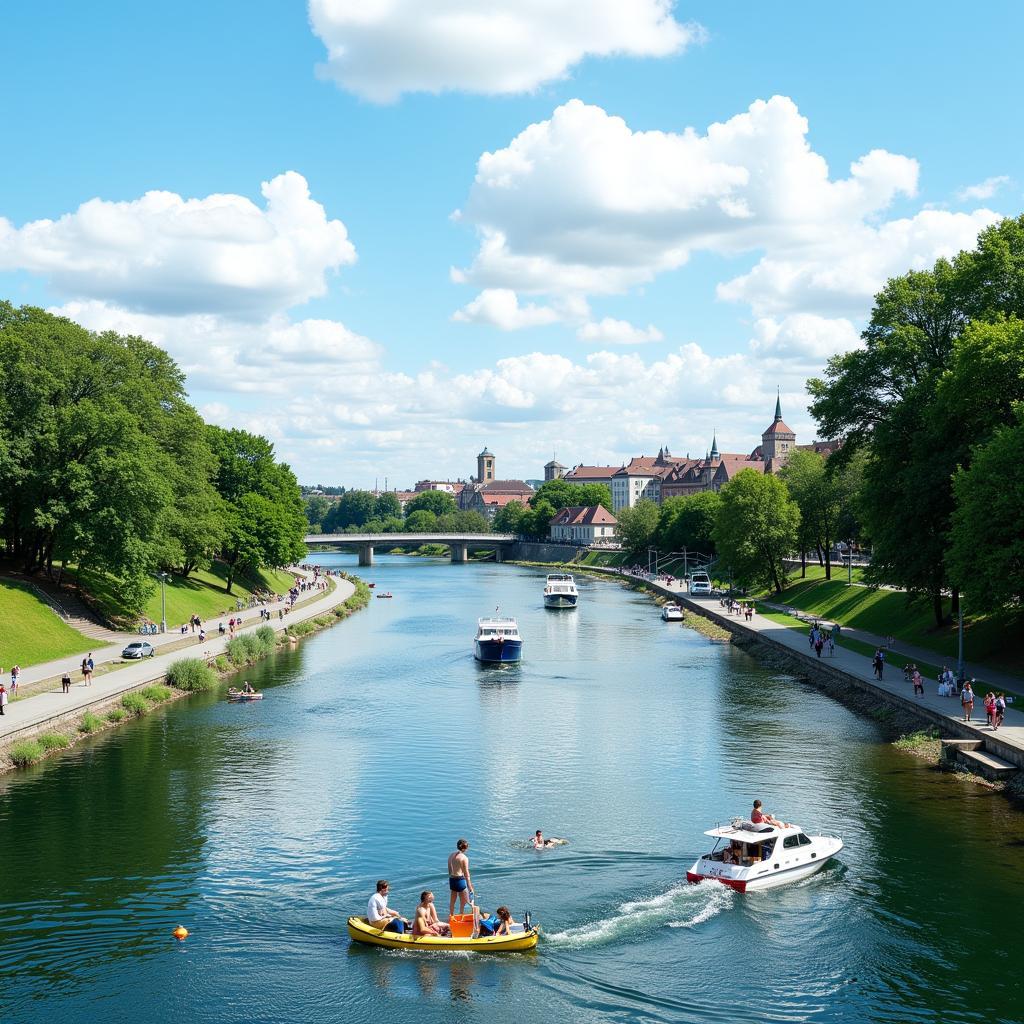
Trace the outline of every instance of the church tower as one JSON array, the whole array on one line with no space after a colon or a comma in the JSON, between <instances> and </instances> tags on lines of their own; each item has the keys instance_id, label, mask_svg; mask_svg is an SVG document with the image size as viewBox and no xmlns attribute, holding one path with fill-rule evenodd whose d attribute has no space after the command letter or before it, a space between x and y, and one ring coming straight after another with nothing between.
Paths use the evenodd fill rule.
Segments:
<instances>
[{"instance_id":1,"label":"church tower","mask_svg":"<svg viewBox=\"0 0 1024 1024\"><path fill-rule=\"evenodd\" d=\"M783 422L781 410L781 396L777 393L777 401L773 423L762 433L762 454L766 474L775 472L785 465L791 452L795 448L796 434Z\"/></svg>"},{"instance_id":2,"label":"church tower","mask_svg":"<svg viewBox=\"0 0 1024 1024\"><path fill-rule=\"evenodd\" d=\"M481 484L488 484L494 481L495 477L495 456L485 447L483 451L477 456L477 482Z\"/></svg>"}]
</instances>

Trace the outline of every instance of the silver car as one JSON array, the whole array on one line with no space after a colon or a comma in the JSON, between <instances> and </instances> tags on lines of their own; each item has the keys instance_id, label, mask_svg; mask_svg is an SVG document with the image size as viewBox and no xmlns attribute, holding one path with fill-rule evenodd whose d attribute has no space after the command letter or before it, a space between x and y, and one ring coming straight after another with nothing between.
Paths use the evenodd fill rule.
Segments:
<instances>
[{"instance_id":1,"label":"silver car","mask_svg":"<svg viewBox=\"0 0 1024 1024\"><path fill-rule=\"evenodd\" d=\"M140 659L146 657L151 657L155 655L155 649L149 642L143 641L135 641L126 646L122 652L122 658L129 659Z\"/></svg>"}]
</instances>

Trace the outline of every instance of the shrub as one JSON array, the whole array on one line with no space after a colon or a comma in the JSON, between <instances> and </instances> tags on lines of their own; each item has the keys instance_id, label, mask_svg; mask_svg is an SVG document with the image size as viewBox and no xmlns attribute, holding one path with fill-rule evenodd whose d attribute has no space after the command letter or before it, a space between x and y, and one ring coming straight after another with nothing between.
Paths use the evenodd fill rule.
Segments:
<instances>
[{"instance_id":1,"label":"shrub","mask_svg":"<svg viewBox=\"0 0 1024 1024\"><path fill-rule=\"evenodd\" d=\"M106 717L109 722L114 723L118 723L124 720L127 716L127 712L122 708L115 708L107 713Z\"/></svg>"},{"instance_id":2,"label":"shrub","mask_svg":"<svg viewBox=\"0 0 1024 1024\"><path fill-rule=\"evenodd\" d=\"M177 689L188 692L201 692L211 690L216 686L218 681L215 674L203 660L195 658L185 658L173 662L168 668L166 676L168 683Z\"/></svg>"},{"instance_id":3,"label":"shrub","mask_svg":"<svg viewBox=\"0 0 1024 1024\"><path fill-rule=\"evenodd\" d=\"M163 702L169 699L172 695L172 691L169 687L159 684L154 684L146 687L139 691L140 695L148 701L155 704Z\"/></svg>"},{"instance_id":4,"label":"shrub","mask_svg":"<svg viewBox=\"0 0 1024 1024\"><path fill-rule=\"evenodd\" d=\"M235 666L244 666L247 661L247 656L245 643L243 637L239 636L228 641L225 649L228 660Z\"/></svg>"},{"instance_id":5,"label":"shrub","mask_svg":"<svg viewBox=\"0 0 1024 1024\"><path fill-rule=\"evenodd\" d=\"M101 718L91 712L86 712L83 716L82 720L78 727L79 731L83 733L90 733L95 731L102 727L103 723Z\"/></svg>"},{"instance_id":6,"label":"shrub","mask_svg":"<svg viewBox=\"0 0 1024 1024\"><path fill-rule=\"evenodd\" d=\"M276 634L274 628L268 625L263 625L256 630L254 635L265 645L272 649L276 646Z\"/></svg>"},{"instance_id":7,"label":"shrub","mask_svg":"<svg viewBox=\"0 0 1024 1024\"><path fill-rule=\"evenodd\" d=\"M70 746L70 741L68 737L58 733L45 733L38 736L37 740L41 747L47 752L57 749L64 749Z\"/></svg>"},{"instance_id":8,"label":"shrub","mask_svg":"<svg viewBox=\"0 0 1024 1024\"><path fill-rule=\"evenodd\" d=\"M121 700L121 704L125 711L134 717L138 717L145 714L149 709L149 705L146 699L139 693L128 693L123 696Z\"/></svg>"},{"instance_id":9,"label":"shrub","mask_svg":"<svg viewBox=\"0 0 1024 1024\"><path fill-rule=\"evenodd\" d=\"M13 763L18 767L27 767L42 759L45 754L43 746L36 740L25 740L12 745L9 755Z\"/></svg>"},{"instance_id":10,"label":"shrub","mask_svg":"<svg viewBox=\"0 0 1024 1024\"><path fill-rule=\"evenodd\" d=\"M216 671L221 673L226 672L230 669L230 663L227 657L223 654L216 657L214 665Z\"/></svg>"}]
</instances>

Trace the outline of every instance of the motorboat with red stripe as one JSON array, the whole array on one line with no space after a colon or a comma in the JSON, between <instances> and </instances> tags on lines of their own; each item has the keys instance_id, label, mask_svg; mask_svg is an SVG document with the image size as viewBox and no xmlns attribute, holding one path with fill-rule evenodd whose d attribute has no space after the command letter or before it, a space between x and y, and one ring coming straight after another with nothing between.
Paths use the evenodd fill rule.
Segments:
<instances>
[{"instance_id":1,"label":"motorboat with red stripe","mask_svg":"<svg viewBox=\"0 0 1024 1024\"><path fill-rule=\"evenodd\" d=\"M741 892L772 888L809 877L821 869L843 849L843 843L839 838L831 835L808 835L798 825L786 823L781 825L756 824L745 819L735 819L729 824L708 830L703 834L716 840L712 850L698 859L687 872L687 879L691 884L712 879Z\"/></svg>"}]
</instances>

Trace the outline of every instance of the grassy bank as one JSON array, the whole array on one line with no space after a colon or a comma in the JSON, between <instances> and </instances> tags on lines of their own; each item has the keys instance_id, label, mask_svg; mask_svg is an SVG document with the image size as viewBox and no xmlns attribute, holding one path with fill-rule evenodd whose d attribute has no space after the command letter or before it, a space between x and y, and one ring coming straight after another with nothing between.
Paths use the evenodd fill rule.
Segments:
<instances>
[{"instance_id":1,"label":"grassy bank","mask_svg":"<svg viewBox=\"0 0 1024 1024\"><path fill-rule=\"evenodd\" d=\"M56 658L87 652L96 642L67 625L46 602L29 587L18 582L4 581L0 586L0 665L7 670L13 663L26 667Z\"/></svg>"},{"instance_id":2,"label":"grassy bank","mask_svg":"<svg viewBox=\"0 0 1024 1024\"><path fill-rule=\"evenodd\" d=\"M360 578L341 574L355 585L355 591L349 598L315 618L302 621L277 634L272 626L266 625L249 634L244 634L229 642L228 652L209 663L200 658L182 658L170 664L165 678L168 685L153 683L111 698L102 708L89 710L49 732L13 743L0 757L0 773L15 767L29 767L56 751L73 745L84 737L94 735L127 721L144 716L160 705L196 692L207 692L219 686L225 677L291 643L347 618L353 613L366 607L372 594L368 587Z\"/></svg>"},{"instance_id":3,"label":"grassy bank","mask_svg":"<svg viewBox=\"0 0 1024 1024\"><path fill-rule=\"evenodd\" d=\"M780 595L765 593L758 596L840 624L872 633L880 637L891 635L900 641L934 652L938 662L955 659L957 652L957 629L953 623L936 629L930 602L922 599L910 600L904 592L874 589L858 585L848 586L843 572L831 581L825 581L822 568L809 567L807 580L800 579L798 570L790 575L786 586ZM1012 615L973 617L966 615L965 620L965 648L971 661L1011 673L1024 674L1024 615ZM945 611L949 611L949 602L945 601Z\"/></svg>"}]
</instances>

